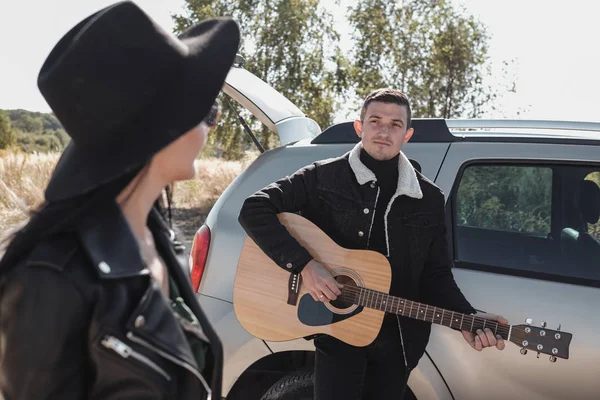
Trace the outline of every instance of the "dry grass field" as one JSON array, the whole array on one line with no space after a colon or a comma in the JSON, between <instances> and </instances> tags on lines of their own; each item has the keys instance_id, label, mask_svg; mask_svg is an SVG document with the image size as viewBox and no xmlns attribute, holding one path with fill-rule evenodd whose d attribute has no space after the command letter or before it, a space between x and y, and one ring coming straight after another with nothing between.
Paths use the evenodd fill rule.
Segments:
<instances>
[{"instance_id":1,"label":"dry grass field","mask_svg":"<svg viewBox=\"0 0 600 400\"><path fill-rule=\"evenodd\" d=\"M44 190L60 154L30 154L0 150L0 238L28 219L27 210L34 208L43 201ZM197 174L195 179L188 181L176 183L173 193L173 223L183 242L189 248L194 232L201 226L214 203L235 177L251 162L257 157L258 153L248 153L243 161L225 161L221 159L211 158L197 160L196 165ZM589 225L589 232L600 239L600 222L594 225ZM600 173L594 173L588 179L595 180L600 186Z\"/></svg>"},{"instance_id":2,"label":"dry grass field","mask_svg":"<svg viewBox=\"0 0 600 400\"><path fill-rule=\"evenodd\" d=\"M30 154L0 151L0 237L27 220L27 210L34 208L43 202L44 190L60 154ZM196 166L197 174L195 179L188 181L176 183L173 192L173 221L184 236L193 234L203 222L210 209L219 196L230 183L258 154L249 153L243 161L226 161L214 158L196 160ZM184 242L191 238L184 237Z\"/></svg>"}]
</instances>

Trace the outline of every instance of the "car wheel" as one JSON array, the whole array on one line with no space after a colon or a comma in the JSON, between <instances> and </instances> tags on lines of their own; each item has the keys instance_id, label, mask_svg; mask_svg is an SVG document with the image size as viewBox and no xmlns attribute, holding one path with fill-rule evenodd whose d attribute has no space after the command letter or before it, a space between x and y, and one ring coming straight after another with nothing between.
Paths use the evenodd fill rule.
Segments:
<instances>
[{"instance_id":1,"label":"car wheel","mask_svg":"<svg viewBox=\"0 0 600 400\"><path fill-rule=\"evenodd\" d=\"M262 396L261 400L313 400L313 371L302 371L283 377L278 381Z\"/></svg>"},{"instance_id":2,"label":"car wheel","mask_svg":"<svg viewBox=\"0 0 600 400\"><path fill-rule=\"evenodd\" d=\"M261 400L314 400L314 394L313 390L314 380L313 371L304 371L285 376L275 383L261 398ZM409 387L407 387L402 400L417 400L417 398Z\"/></svg>"}]
</instances>

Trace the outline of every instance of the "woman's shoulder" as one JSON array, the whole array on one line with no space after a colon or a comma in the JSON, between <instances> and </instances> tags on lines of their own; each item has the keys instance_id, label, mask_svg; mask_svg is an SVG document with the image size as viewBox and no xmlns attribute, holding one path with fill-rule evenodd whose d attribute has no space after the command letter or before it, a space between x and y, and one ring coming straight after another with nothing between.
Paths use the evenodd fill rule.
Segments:
<instances>
[{"instance_id":1,"label":"woman's shoulder","mask_svg":"<svg viewBox=\"0 0 600 400\"><path fill-rule=\"evenodd\" d=\"M81 306L85 307L94 282L91 265L82 251L76 235L65 233L61 233L42 239L12 265L4 265L0 273L0 291L5 299L10 292L10 297L24 297L33 296L39 298L53 298L52 293L59 293L66 299L78 302Z\"/></svg>"},{"instance_id":2,"label":"woman's shoulder","mask_svg":"<svg viewBox=\"0 0 600 400\"><path fill-rule=\"evenodd\" d=\"M92 283L93 275L90 273L92 265L83 252L80 242L77 236L74 232L63 232L42 239L37 243L13 265L5 265L1 274L4 279L18 275L28 275L41 270L52 272L50 274L44 273L45 280L49 277L55 277L56 280L64 280L71 281L82 289Z\"/></svg>"}]
</instances>

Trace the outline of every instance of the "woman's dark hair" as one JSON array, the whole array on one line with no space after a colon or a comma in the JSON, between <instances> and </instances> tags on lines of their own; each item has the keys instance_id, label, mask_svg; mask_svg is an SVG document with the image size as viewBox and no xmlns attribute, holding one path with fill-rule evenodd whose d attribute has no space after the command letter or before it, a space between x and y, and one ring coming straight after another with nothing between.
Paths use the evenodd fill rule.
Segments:
<instances>
[{"instance_id":1,"label":"woman's dark hair","mask_svg":"<svg viewBox=\"0 0 600 400\"><path fill-rule=\"evenodd\" d=\"M100 208L109 201L114 201L117 196L145 166L145 164L127 172L120 177L104 185L93 191L74 198L52 203L46 202L33 212L26 225L4 240L8 243L5 254L0 260L0 272L14 265L38 243L49 236L73 229L78 218L88 213L92 213Z\"/></svg>"}]
</instances>

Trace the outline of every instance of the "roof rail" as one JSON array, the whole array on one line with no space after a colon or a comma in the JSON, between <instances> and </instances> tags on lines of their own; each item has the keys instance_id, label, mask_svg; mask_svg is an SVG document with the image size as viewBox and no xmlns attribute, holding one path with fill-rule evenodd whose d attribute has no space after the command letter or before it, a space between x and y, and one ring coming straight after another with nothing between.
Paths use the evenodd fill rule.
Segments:
<instances>
[{"instance_id":1,"label":"roof rail","mask_svg":"<svg viewBox=\"0 0 600 400\"><path fill-rule=\"evenodd\" d=\"M424 135L420 134L416 134L411 138L411 142L436 142L449 143L460 139L451 134L443 119L425 118L427 119L416 118L412 120L412 126L416 132L422 132L427 133ZM353 121L347 121L332 125L325 130L311 141L312 144L321 144L358 143L359 139L353 127Z\"/></svg>"},{"instance_id":2,"label":"roof rail","mask_svg":"<svg viewBox=\"0 0 600 400\"><path fill-rule=\"evenodd\" d=\"M466 140L473 141L497 141L516 140L523 142L567 143L571 140L576 140L576 144L583 144L600 145L600 135L587 133L579 134L573 132L600 132L600 123L568 121L530 120L511 120L455 119L415 118L411 123L416 132L411 139L411 143L424 143L428 142L443 143L449 143ZM311 141L312 144L326 144L357 143L359 139L354 130L352 121L335 124L329 127ZM535 133L519 132L518 130L539 130ZM547 132L552 130L572 131L568 133ZM492 131L492 129L507 130L503 132ZM507 132L513 129L518 132Z\"/></svg>"},{"instance_id":3,"label":"roof rail","mask_svg":"<svg viewBox=\"0 0 600 400\"><path fill-rule=\"evenodd\" d=\"M542 129L559 130L582 131L600 131L600 123L590 122L567 121L534 120L488 119L446 119L446 124L449 129L484 129L497 128L501 129L505 128L514 129Z\"/></svg>"}]
</instances>

